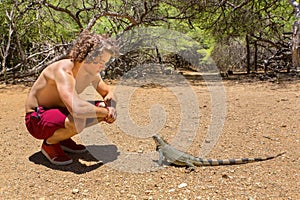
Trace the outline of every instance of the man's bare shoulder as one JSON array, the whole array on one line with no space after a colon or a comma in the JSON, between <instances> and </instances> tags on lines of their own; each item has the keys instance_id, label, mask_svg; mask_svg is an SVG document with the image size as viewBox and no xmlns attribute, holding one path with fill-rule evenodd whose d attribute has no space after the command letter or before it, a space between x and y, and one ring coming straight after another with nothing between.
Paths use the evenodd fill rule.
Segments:
<instances>
[{"instance_id":1,"label":"man's bare shoulder","mask_svg":"<svg viewBox=\"0 0 300 200\"><path fill-rule=\"evenodd\" d=\"M55 62L50 65L49 64L49 68L53 69L51 70L59 69L68 70L72 70L73 66L74 68L74 63L69 59L62 59L64 60L60 60Z\"/></svg>"},{"instance_id":2,"label":"man's bare shoulder","mask_svg":"<svg viewBox=\"0 0 300 200\"><path fill-rule=\"evenodd\" d=\"M54 79L57 74L60 73L72 73L72 70L74 66L74 63L69 59L62 59L64 60L60 60L53 63L44 69L43 74L47 77L51 79Z\"/></svg>"}]
</instances>

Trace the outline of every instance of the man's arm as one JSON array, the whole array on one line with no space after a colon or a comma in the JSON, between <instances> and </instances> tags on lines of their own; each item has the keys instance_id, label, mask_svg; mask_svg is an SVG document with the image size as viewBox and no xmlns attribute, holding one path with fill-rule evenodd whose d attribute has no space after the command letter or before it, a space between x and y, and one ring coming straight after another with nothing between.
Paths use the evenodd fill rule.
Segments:
<instances>
[{"instance_id":1,"label":"man's arm","mask_svg":"<svg viewBox=\"0 0 300 200\"><path fill-rule=\"evenodd\" d=\"M109 113L108 109L99 107L97 107L84 100L80 98L75 89L75 85L76 83L74 77L72 76L72 72L69 72L64 69L59 69L55 71L55 80L57 89L59 94L62 101L69 111L73 117L78 118L88 118L101 117L105 118L107 117Z\"/></svg>"},{"instance_id":2,"label":"man's arm","mask_svg":"<svg viewBox=\"0 0 300 200\"><path fill-rule=\"evenodd\" d=\"M98 75L97 80L93 82L93 84L97 92L103 97L105 102L107 106L106 106L109 112L107 118L106 116L105 121L109 123L113 123L116 119L117 118L116 105L116 99L113 93L110 89L109 87L102 79L99 74L99 77Z\"/></svg>"},{"instance_id":3,"label":"man's arm","mask_svg":"<svg viewBox=\"0 0 300 200\"><path fill-rule=\"evenodd\" d=\"M117 102L116 98L108 85L104 82L100 76L99 76L96 81L93 82L93 84L96 90L103 98L105 102L108 106L108 107L112 107L116 108L116 102Z\"/></svg>"}]
</instances>

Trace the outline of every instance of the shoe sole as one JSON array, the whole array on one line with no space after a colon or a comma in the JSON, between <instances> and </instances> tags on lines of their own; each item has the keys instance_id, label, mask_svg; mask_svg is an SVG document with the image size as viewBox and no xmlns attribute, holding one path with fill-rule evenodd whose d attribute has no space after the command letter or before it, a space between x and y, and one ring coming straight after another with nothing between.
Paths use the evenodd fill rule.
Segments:
<instances>
[{"instance_id":1,"label":"shoe sole","mask_svg":"<svg viewBox=\"0 0 300 200\"><path fill-rule=\"evenodd\" d=\"M52 160L49 156L45 150L41 149L42 154L53 164L58 165L68 165L72 163L74 161L71 159L67 161L61 162L60 162Z\"/></svg>"},{"instance_id":2,"label":"shoe sole","mask_svg":"<svg viewBox=\"0 0 300 200\"><path fill-rule=\"evenodd\" d=\"M71 153L83 153L87 152L87 149L86 148L82 150L74 150L62 145L61 144L61 148L65 151Z\"/></svg>"}]
</instances>

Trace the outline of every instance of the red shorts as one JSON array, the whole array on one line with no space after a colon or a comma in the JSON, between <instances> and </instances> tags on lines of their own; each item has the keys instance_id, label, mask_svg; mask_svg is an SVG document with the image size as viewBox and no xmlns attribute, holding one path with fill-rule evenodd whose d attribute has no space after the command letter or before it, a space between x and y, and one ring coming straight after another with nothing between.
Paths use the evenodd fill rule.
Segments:
<instances>
[{"instance_id":1,"label":"red shorts","mask_svg":"<svg viewBox=\"0 0 300 200\"><path fill-rule=\"evenodd\" d=\"M56 130L60 129L61 128L65 128L65 121L66 117L70 114L67 108L62 107L60 108L51 108L37 107L35 112L26 113L25 120L25 122L27 129L32 136L38 139L46 139L52 136ZM88 101L98 107L100 102L104 102L102 101ZM88 118L86 123L87 123L93 119Z\"/></svg>"},{"instance_id":2,"label":"red shorts","mask_svg":"<svg viewBox=\"0 0 300 200\"><path fill-rule=\"evenodd\" d=\"M52 136L56 130L60 129L65 127L65 120L68 115L69 115L69 111L65 108L53 108L49 109L41 107L37 107L35 112L26 113L25 120L26 126L28 130L32 136L38 139L46 139Z\"/></svg>"}]
</instances>

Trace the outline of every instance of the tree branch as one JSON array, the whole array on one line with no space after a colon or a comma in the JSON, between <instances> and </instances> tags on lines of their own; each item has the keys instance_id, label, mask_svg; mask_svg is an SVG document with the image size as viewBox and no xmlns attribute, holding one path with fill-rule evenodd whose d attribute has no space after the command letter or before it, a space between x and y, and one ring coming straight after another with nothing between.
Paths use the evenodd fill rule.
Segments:
<instances>
[{"instance_id":1,"label":"tree branch","mask_svg":"<svg viewBox=\"0 0 300 200\"><path fill-rule=\"evenodd\" d=\"M80 20L77 15L75 15L69 10L65 8L59 7L51 4L45 1L42 1L41 3L46 6L51 8L57 11L63 12L67 14L76 22L80 29L83 29L83 25L81 24Z\"/></svg>"},{"instance_id":2,"label":"tree branch","mask_svg":"<svg viewBox=\"0 0 300 200\"><path fill-rule=\"evenodd\" d=\"M294 7L295 11L296 14L295 14L297 18L300 18L300 12L299 3L294 0L289 0L290 4Z\"/></svg>"},{"instance_id":3,"label":"tree branch","mask_svg":"<svg viewBox=\"0 0 300 200\"><path fill-rule=\"evenodd\" d=\"M7 70L6 65L6 61L7 57L9 54L9 52L11 44L12 35L14 31L12 25L13 22L14 8L13 6L9 14L7 10L6 11L6 16L9 22L9 31L7 44L5 49L5 47L1 48L1 55L3 56L2 65L2 69L1 73L5 75Z\"/></svg>"},{"instance_id":4,"label":"tree branch","mask_svg":"<svg viewBox=\"0 0 300 200\"><path fill-rule=\"evenodd\" d=\"M104 16L107 16L119 18L124 18L128 20L131 24L128 26L135 26L139 24L139 22L137 22L134 18L130 16L126 13L125 14L121 14L114 12L106 11L108 12L99 13L93 16L93 17L89 22L86 28L84 29L88 30L92 30L91 29L95 24L98 19Z\"/></svg>"}]
</instances>

